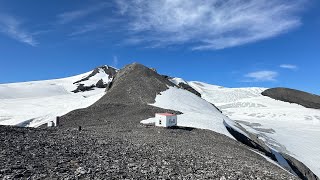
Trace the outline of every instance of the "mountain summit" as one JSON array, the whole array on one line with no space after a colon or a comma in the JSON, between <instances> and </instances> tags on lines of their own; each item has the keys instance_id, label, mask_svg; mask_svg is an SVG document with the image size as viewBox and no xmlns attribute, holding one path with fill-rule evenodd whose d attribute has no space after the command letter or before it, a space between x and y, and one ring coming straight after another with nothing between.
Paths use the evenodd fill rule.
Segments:
<instances>
[{"instance_id":1,"label":"mountain summit","mask_svg":"<svg viewBox=\"0 0 320 180\"><path fill-rule=\"evenodd\" d=\"M155 102L156 95L169 88L167 86L175 86L174 84L162 76L158 74L153 70L138 63L134 63L126 66L118 72L116 74L113 80L111 81L106 93L104 96L88 108L76 110L61 117L61 126L71 127L101 125L111 124L115 125L120 122L122 122L121 126L137 124L142 120L154 116L155 113L160 112L165 112L180 113L174 111L157 108L148 104Z\"/></svg>"}]
</instances>

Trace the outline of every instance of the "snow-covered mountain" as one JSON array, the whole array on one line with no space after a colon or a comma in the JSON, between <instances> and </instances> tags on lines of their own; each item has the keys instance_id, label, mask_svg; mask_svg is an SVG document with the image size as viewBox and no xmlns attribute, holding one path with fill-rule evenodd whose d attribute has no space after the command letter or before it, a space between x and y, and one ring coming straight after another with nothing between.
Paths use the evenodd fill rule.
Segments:
<instances>
[{"instance_id":1,"label":"snow-covered mountain","mask_svg":"<svg viewBox=\"0 0 320 180\"><path fill-rule=\"evenodd\" d=\"M75 109L88 107L102 97L105 93L105 87L111 82L116 71L115 68L108 66L101 66L89 72L82 74L66 78L40 81L35 81L18 83L0 84L0 125L13 125L27 127L36 127L54 119L58 116L63 115Z\"/></svg>"},{"instance_id":2,"label":"snow-covered mountain","mask_svg":"<svg viewBox=\"0 0 320 180\"><path fill-rule=\"evenodd\" d=\"M267 151L274 155L279 164L292 173L307 169L302 167L296 171L283 159L283 154L287 154L306 165L315 175L320 176L320 167L318 163L320 159L320 110L316 109L306 108L300 105L280 101L261 95L267 88L227 88L194 81L188 82L180 78L173 78L159 75L153 70L138 64L132 64L119 71L114 68L107 66L98 67L92 71L76 76L60 79L7 84L0 84L0 125L12 125L28 127L37 127L56 118L56 116L62 116L62 126L69 127L80 124L84 126L105 125L110 126L109 121L118 122L124 121L131 126L135 126L135 119L145 124L153 123L156 119L150 118L155 112L164 111L178 112L178 126L188 127L211 130L233 139L238 139L229 128L253 141L257 140L262 142L268 147ZM305 177L313 173L308 172L298 176ZM252 134L257 138L252 140ZM81 110L76 109L86 108Z\"/></svg>"},{"instance_id":3,"label":"snow-covered mountain","mask_svg":"<svg viewBox=\"0 0 320 180\"><path fill-rule=\"evenodd\" d=\"M300 161L313 171L319 178L320 174L320 153L320 110L318 109L306 108L300 105L276 100L261 94L267 88L258 88L254 87L246 88L227 88L195 81L187 82L179 78L175 78L170 81L177 83L185 83L187 84L200 93L202 98L216 105L226 116L240 124L247 131L255 135L269 147L281 153L290 155Z\"/></svg>"}]
</instances>

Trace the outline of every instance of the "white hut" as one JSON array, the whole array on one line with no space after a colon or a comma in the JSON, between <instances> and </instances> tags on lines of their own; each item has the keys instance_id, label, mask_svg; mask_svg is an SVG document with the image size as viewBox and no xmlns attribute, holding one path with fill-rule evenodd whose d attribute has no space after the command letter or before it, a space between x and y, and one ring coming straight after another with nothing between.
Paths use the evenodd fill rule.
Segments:
<instances>
[{"instance_id":1,"label":"white hut","mask_svg":"<svg viewBox=\"0 0 320 180\"><path fill-rule=\"evenodd\" d=\"M177 115L169 113L156 113L155 115L156 121L155 125L158 126L163 127L167 127L176 126L177 124Z\"/></svg>"}]
</instances>

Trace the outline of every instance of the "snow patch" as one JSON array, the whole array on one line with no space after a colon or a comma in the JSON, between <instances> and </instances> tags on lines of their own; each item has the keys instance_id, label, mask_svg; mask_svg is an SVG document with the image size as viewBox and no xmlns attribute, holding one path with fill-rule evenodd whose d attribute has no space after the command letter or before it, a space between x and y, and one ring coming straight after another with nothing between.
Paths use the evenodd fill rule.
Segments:
<instances>
[{"instance_id":1,"label":"snow patch","mask_svg":"<svg viewBox=\"0 0 320 180\"><path fill-rule=\"evenodd\" d=\"M227 117L220 113L213 105L193 94L188 91L174 87L169 87L169 89L156 96L155 103L150 105L162 108L170 109L181 112L184 114L178 115L177 120L177 124L178 126L198 128L201 129L206 129L214 131L227 136L233 139L233 137L227 130L223 123L224 120L231 120ZM153 123L155 119L152 118L142 121L142 123Z\"/></svg>"}]
</instances>

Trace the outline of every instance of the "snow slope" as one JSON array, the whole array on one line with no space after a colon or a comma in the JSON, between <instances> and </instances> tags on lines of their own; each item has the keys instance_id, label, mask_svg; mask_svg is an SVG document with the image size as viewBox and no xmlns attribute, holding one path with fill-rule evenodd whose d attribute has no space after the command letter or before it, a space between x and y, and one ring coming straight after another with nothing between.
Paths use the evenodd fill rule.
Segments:
<instances>
[{"instance_id":1,"label":"snow slope","mask_svg":"<svg viewBox=\"0 0 320 180\"><path fill-rule=\"evenodd\" d=\"M89 76L94 71L91 71L86 73L71 77L60 79L27 82L6 84L0 84L0 125L14 125L27 127L36 127L54 119L57 116L63 115L75 109L88 107L102 97L105 93L105 88L94 88L93 90L76 93L70 92L76 89L79 84L75 82ZM111 81L111 79L103 70L99 69L99 72L85 81L80 82L86 86L95 85L101 78L105 82Z\"/></svg>"},{"instance_id":2,"label":"snow slope","mask_svg":"<svg viewBox=\"0 0 320 180\"><path fill-rule=\"evenodd\" d=\"M183 113L177 117L177 125L180 126L211 130L225 135L233 139L233 136L228 132L223 123L224 120L229 120L229 118L222 114L212 105L203 99L202 99L190 92L176 87L170 87L169 89L156 96L156 102L152 105L157 107L169 109L179 111ZM151 118L146 120L140 122L146 124L155 122L155 118Z\"/></svg>"},{"instance_id":3,"label":"snow slope","mask_svg":"<svg viewBox=\"0 0 320 180\"><path fill-rule=\"evenodd\" d=\"M255 134L270 147L278 151L286 153L292 156L300 161L310 168L319 178L320 176L320 110L306 108L302 106L275 100L260 94L266 89L264 88L226 88L193 81L187 83L200 93L204 99L218 106L218 108L222 110L224 114L241 124L246 130Z\"/></svg>"}]
</instances>

